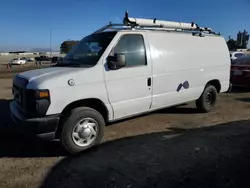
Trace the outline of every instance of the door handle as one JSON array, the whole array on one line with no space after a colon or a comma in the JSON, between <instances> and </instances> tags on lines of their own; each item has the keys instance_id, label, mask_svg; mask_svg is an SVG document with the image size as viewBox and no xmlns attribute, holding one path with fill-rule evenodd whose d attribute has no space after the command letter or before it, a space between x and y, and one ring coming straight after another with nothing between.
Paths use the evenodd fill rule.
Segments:
<instances>
[{"instance_id":1,"label":"door handle","mask_svg":"<svg viewBox=\"0 0 250 188\"><path fill-rule=\"evenodd\" d=\"M151 86L151 77L147 79L147 85L150 86Z\"/></svg>"}]
</instances>

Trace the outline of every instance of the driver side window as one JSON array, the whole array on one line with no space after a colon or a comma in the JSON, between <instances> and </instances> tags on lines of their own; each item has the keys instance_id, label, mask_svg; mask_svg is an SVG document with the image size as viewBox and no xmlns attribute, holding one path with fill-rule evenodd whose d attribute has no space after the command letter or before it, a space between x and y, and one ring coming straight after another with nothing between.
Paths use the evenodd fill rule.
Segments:
<instances>
[{"instance_id":1,"label":"driver side window","mask_svg":"<svg viewBox=\"0 0 250 188\"><path fill-rule=\"evenodd\" d=\"M112 50L110 55L113 55L117 53L121 53L125 55L126 61L126 67L130 67L137 66L147 65L146 56L145 46L144 43L143 36L138 34L129 34L122 36L118 43L113 50Z\"/></svg>"}]
</instances>

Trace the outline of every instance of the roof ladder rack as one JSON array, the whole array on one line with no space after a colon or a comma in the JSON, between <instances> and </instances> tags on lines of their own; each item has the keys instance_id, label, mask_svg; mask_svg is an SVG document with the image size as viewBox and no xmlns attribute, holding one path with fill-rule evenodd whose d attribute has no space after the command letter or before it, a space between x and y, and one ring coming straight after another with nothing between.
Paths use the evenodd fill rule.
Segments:
<instances>
[{"instance_id":1,"label":"roof ladder rack","mask_svg":"<svg viewBox=\"0 0 250 188\"><path fill-rule=\"evenodd\" d=\"M211 28L203 27L199 27L198 24L197 24L193 22L189 23L179 22L168 21L158 20L156 18L152 19L146 19L129 17L127 12L126 11L125 16L123 21L124 25L125 25L133 27L142 27L161 28L165 28L178 30L188 30L193 31L191 30L197 31L201 31L199 32L205 31L214 34Z\"/></svg>"},{"instance_id":2,"label":"roof ladder rack","mask_svg":"<svg viewBox=\"0 0 250 188\"><path fill-rule=\"evenodd\" d=\"M194 23L195 22L188 23L180 22L166 21L154 19L133 18L128 16L128 12L126 12L123 20L123 24L114 24L110 23L94 32L95 33L103 32L104 31L108 29L145 29L169 31L177 31L192 32L194 36L195 35L203 36L204 31L205 32L210 34L219 35L220 35L220 33L216 34L217 33L213 32L211 28L203 27L199 27L198 24Z\"/></svg>"}]
</instances>

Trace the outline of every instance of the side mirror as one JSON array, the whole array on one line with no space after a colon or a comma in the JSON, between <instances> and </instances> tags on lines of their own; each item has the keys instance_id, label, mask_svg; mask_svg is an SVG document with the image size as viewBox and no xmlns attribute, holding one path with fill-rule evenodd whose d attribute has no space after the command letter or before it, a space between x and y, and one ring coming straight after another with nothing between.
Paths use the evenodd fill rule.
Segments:
<instances>
[{"instance_id":1,"label":"side mirror","mask_svg":"<svg viewBox=\"0 0 250 188\"><path fill-rule=\"evenodd\" d=\"M107 61L108 68L111 70L114 70L119 69L126 66L126 59L124 54L120 53L118 54L113 55L115 56L108 56Z\"/></svg>"}]
</instances>

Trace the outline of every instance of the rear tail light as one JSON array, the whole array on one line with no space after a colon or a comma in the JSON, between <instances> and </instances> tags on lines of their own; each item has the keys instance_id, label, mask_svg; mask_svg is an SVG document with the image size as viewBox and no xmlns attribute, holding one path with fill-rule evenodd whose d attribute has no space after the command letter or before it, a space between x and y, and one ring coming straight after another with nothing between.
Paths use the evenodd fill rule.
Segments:
<instances>
[{"instance_id":1,"label":"rear tail light","mask_svg":"<svg viewBox=\"0 0 250 188\"><path fill-rule=\"evenodd\" d=\"M250 71L250 67L237 66L233 66L232 64L231 69L232 70L239 70L246 71L244 70L249 71Z\"/></svg>"}]
</instances>

